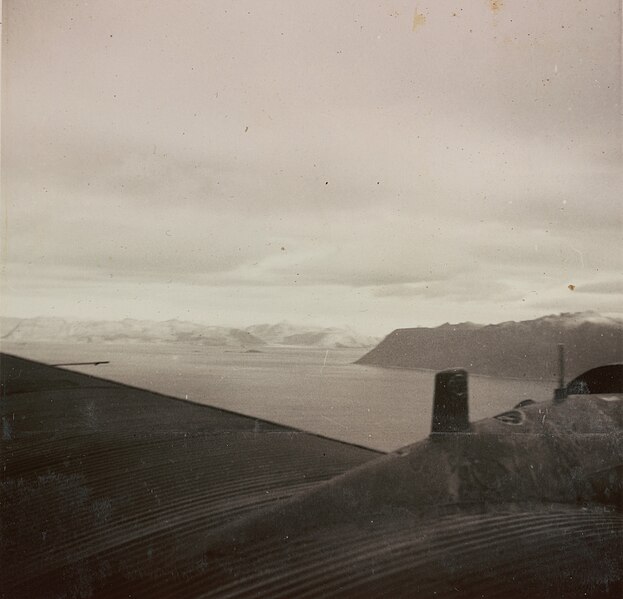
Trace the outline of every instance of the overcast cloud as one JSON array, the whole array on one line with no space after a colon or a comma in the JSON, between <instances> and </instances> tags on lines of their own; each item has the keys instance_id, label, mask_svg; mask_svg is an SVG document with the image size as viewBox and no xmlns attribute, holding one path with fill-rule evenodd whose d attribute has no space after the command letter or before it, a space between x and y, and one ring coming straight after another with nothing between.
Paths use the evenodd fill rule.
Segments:
<instances>
[{"instance_id":1,"label":"overcast cloud","mask_svg":"<svg viewBox=\"0 0 623 599\"><path fill-rule=\"evenodd\" d=\"M184 318L214 324L240 325L286 319L317 324L346 324L380 335L396 327L473 320L491 322L587 309L621 314L622 227L620 3L616 0L421 1L417 2L227 2L120 0L65 1L5 0L3 10L2 175L5 230L3 252L3 314L22 316L51 315L97 318Z\"/></svg>"}]
</instances>

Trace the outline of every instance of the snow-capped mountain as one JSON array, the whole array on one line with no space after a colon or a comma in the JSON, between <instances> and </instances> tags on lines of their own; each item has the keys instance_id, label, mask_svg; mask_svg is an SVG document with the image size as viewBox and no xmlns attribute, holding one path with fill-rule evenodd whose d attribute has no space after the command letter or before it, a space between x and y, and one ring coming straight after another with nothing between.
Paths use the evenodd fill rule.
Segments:
<instances>
[{"instance_id":1,"label":"snow-capped mountain","mask_svg":"<svg viewBox=\"0 0 623 599\"><path fill-rule=\"evenodd\" d=\"M327 328L317 327L299 326L284 322L273 325L269 324L253 325L244 329L248 332L270 344L318 347L327 348L337 348L341 347L362 348L374 346L380 339L362 335L348 327L331 327Z\"/></svg>"},{"instance_id":2,"label":"snow-capped mountain","mask_svg":"<svg viewBox=\"0 0 623 599\"><path fill-rule=\"evenodd\" d=\"M101 342L105 343L118 342L136 343L141 342L184 342L215 346L253 346L264 345L264 341L241 329L202 325L178 320L170 320L162 322L146 320L126 319L119 321L73 321L56 318L34 318L26 319L2 318L0 322L2 338L11 341L36 342Z\"/></svg>"},{"instance_id":3,"label":"snow-capped mountain","mask_svg":"<svg viewBox=\"0 0 623 599\"><path fill-rule=\"evenodd\" d=\"M268 345L290 345L329 348L349 347L360 348L373 347L379 338L363 336L348 328L328 328L297 326L286 323L254 325L245 329L203 325L187 321L169 320L163 322L147 320L127 319L119 321L76 321L59 318L22 318L0 318L1 339L14 342L56 342L93 343L187 343L208 346L253 347Z\"/></svg>"}]
</instances>

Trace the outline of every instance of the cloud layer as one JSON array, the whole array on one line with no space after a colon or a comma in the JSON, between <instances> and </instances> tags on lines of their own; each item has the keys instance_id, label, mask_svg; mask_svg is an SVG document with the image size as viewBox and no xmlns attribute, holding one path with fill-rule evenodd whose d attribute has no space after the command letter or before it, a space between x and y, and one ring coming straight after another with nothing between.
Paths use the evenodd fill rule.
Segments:
<instances>
[{"instance_id":1,"label":"cloud layer","mask_svg":"<svg viewBox=\"0 0 623 599\"><path fill-rule=\"evenodd\" d=\"M3 196L6 215L5 268L5 312L89 316L188 316L209 322L214 316L238 325L275 317L356 324L366 330L450 320L501 320L572 308L613 310L621 271L621 207L620 57L616 51L621 9L616 1L508 3L492 12L488 2L418 3L426 22L413 30L413 6L403 1L381 6L325 3L232 3L6 2L3 80Z\"/></svg>"}]
</instances>

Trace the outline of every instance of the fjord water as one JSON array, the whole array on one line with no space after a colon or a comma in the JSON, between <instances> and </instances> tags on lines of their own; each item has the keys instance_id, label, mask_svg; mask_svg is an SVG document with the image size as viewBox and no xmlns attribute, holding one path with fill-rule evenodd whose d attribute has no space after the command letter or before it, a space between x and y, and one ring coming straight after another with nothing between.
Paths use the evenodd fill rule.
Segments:
<instances>
[{"instance_id":1,"label":"fjord water","mask_svg":"<svg viewBox=\"0 0 623 599\"><path fill-rule=\"evenodd\" d=\"M70 369L200 403L222 408L380 450L390 451L426 437L430 432L434 371L389 369L353 364L366 351L361 349L329 349L286 347L262 347L258 353L237 349L175 344L29 344L2 342L2 351L48 364L107 360L111 363L97 366L68 366ZM540 401L552 398L554 381L518 380L469 375L470 417L474 421L510 409L520 401L529 398Z\"/></svg>"}]
</instances>

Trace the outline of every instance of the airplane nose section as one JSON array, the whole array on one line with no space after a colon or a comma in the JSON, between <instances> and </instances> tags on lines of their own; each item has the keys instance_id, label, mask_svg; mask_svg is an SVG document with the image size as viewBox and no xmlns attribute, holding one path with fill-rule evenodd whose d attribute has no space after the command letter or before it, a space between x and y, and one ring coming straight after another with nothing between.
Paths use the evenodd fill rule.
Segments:
<instances>
[{"instance_id":1,"label":"airplane nose section","mask_svg":"<svg viewBox=\"0 0 623 599\"><path fill-rule=\"evenodd\" d=\"M468 397L468 375L466 370L457 368L447 370L437 373L435 380L435 387L433 409L432 428L431 433L461 433L470 431Z\"/></svg>"}]
</instances>

